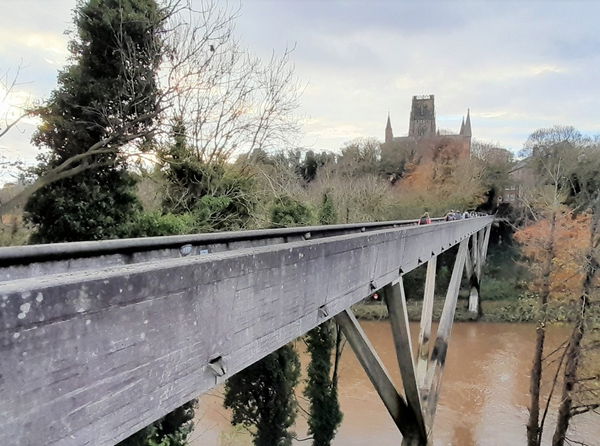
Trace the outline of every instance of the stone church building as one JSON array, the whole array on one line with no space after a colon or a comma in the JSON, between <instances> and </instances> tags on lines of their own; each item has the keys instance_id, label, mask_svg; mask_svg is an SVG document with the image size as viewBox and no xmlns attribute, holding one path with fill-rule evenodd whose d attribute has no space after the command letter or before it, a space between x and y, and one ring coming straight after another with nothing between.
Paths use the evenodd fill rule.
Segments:
<instances>
[{"instance_id":1,"label":"stone church building","mask_svg":"<svg viewBox=\"0 0 600 446\"><path fill-rule=\"evenodd\" d=\"M414 163L452 159L468 158L470 156L472 131L471 130L470 111L463 120L458 134L446 134L437 129L436 124L434 95L427 95L423 96L413 96L409 125L408 136L394 136L389 114L385 131L385 141L382 145L382 158L393 164L409 162Z\"/></svg>"}]
</instances>

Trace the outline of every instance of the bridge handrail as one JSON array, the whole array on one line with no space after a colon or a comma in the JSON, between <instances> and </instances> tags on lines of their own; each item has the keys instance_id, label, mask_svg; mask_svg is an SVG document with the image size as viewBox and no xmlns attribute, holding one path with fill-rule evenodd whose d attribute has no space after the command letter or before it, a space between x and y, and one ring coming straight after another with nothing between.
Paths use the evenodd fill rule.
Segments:
<instances>
[{"instance_id":1,"label":"bridge handrail","mask_svg":"<svg viewBox=\"0 0 600 446\"><path fill-rule=\"evenodd\" d=\"M177 249L186 244L197 245L238 242L255 240L309 235L310 239L358 231L362 232L416 224L418 219L412 220L400 220L380 222L369 222L346 224L307 226L298 227L236 231L166 236L120 239L97 241L85 241L5 247L0 248L0 267L56 260L63 260L77 258L131 253L164 249ZM434 222L444 221L443 217L430 219Z\"/></svg>"}]
</instances>

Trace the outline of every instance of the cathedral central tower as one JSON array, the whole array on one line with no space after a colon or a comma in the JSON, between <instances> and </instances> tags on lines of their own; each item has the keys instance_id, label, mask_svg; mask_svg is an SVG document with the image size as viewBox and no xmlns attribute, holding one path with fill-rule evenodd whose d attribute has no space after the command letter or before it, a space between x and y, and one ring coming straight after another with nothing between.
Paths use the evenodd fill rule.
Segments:
<instances>
[{"instance_id":1,"label":"cathedral central tower","mask_svg":"<svg viewBox=\"0 0 600 446\"><path fill-rule=\"evenodd\" d=\"M435 107L434 106L434 95L426 95L424 96L413 96L410 117L409 128L409 132L408 136L432 136L436 135Z\"/></svg>"},{"instance_id":2,"label":"cathedral central tower","mask_svg":"<svg viewBox=\"0 0 600 446\"><path fill-rule=\"evenodd\" d=\"M389 112L385 129L385 141L381 146L382 158L390 165L402 165L406 162L417 163L424 161L432 161L440 158L468 158L470 154L472 133L471 126L470 112L468 109L466 117L461 121L459 133L454 134L446 130L438 131L436 124L436 119L434 99L434 95L424 95L420 96L413 96L410 116L408 136L394 136Z\"/></svg>"}]
</instances>

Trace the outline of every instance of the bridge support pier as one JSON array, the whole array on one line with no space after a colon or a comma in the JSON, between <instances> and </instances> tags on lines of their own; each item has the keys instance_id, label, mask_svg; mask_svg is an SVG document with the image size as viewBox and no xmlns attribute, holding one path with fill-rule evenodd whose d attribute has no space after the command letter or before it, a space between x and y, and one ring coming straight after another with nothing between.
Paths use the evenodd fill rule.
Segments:
<instances>
[{"instance_id":1,"label":"bridge support pier","mask_svg":"<svg viewBox=\"0 0 600 446\"><path fill-rule=\"evenodd\" d=\"M413 413L395 387L389 374L371 343L350 309L347 309L335 316L335 321L339 324L351 347L382 401L404 438L419 438L414 426L416 421ZM407 444L418 446L425 445L426 443L412 443Z\"/></svg>"},{"instance_id":2,"label":"bridge support pier","mask_svg":"<svg viewBox=\"0 0 600 446\"><path fill-rule=\"evenodd\" d=\"M349 343L371 382L378 393L393 420L404 437L412 439L419 436L415 430L416 421L413 413L402 396L397 391L384 365L350 309L347 309L335 316L335 320L340 326ZM413 443L408 444L419 446L426 443Z\"/></svg>"},{"instance_id":3,"label":"bridge support pier","mask_svg":"<svg viewBox=\"0 0 600 446\"><path fill-rule=\"evenodd\" d=\"M453 269L437 331L436 338L428 367L426 387L427 391L424 395L423 400L423 404L425 407L427 419L431 430L437 405L439 394L442 374L445 363L448 345L448 341L453 323L454 317L465 261L467 254L469 240L465 239L460 243Z\"/></svg>"},{"instance_id":4,"label":"bridge support pier","mask_svg":"<svg viewBox=\"0 0 600 446\"><path fill-rule=\"evenodd\" d=\"M420 323L420 327L418 341L417 366L417 383L422 397L424 392L426 392L426 377L430 350L431 328L432 320L435 289L435 282L437 266L437 255L428 260L424 294Z\"/></svg>"},{"instance_id":5,"label":"bridge support pier","mask_svg":"<svg viewBox=\"0 0 600 446\"><path fill-rule=\"evenodd\" d=\"M471 236L471 245L465 261L465 269L468 280L470 284L469 297L469 312L473 314L478 318L481 314L481 309L479 304L480 296L480 285L482 276L483 266L487 253L487 248L489 241L491 226L489 226L476 233Z\"/></svg>"}]
</instances>

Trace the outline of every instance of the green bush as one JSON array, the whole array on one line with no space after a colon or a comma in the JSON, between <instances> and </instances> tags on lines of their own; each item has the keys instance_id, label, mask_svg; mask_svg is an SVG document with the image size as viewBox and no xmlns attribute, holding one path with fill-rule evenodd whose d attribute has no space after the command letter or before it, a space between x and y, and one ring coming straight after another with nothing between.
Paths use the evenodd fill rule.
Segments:
<instances>
[{"instance_id":1,"label":"green bush","mask_svg":"<svg viewBox=\"0 0 600 446\"><path fill-rule=\"evenodd\" d=\"M199 227L206 231L244 229L252 218L258 200L252 175L239 169L232 165L216 161L211 163L200 160L191 148L186 145L185 139L180 136L185 133L185 128L180 126L176 132L178 136L171 147L163 155L167 161L166 178L167 182L166 193L163 203L163 211L177 214L194 213Z\"/></svg>"},{"instance_id":2,"label":"green bush","mask_svg":"<svg viewBox=\"0 0 600 446\"><path fill-rule=\"evenodd\" d=\"M274 227L305 226L314 223L313 213L310 207L299 201L288 196L283 196L271 207L271 221Z\"/></svg>"},{"instance_id":3,"label":"green bush","mask_svg":"<svg viewBox=\"0 0 600 446\"><path fill-rule=\"evenodd\" d=\"M509 302L509 303L501 308L500 312L502 316L502 321L509 322L528 322L535 321L539 316L537 299L535 297L528 295L522 295L517 300Z\"/></svg>"},{"instance_id":4,"label":"green bush","mask_svg":"<svg viewBox=\"0 0 600 446\"><path fill-rule=\"evenodd\" d=\"M335 224L337 221L337 215L332 196L328 191L323 194L321 206L319 210L319 215L318 219L320 224L324 225Z\"/></svg>"},{"instance_id":5,"label":"green bush","mask_svg":"<svg viewBox=\"0 0 600 446\"><path fill-rule=\"evenodd\" d=\"M520 291L517 287L518 285L513 281L484 277L481 283L481 298L485 300L514 300L520 295Z\"/></svg>"},{"instance_id":6,"label":"green bush","mask_svg":"<svg viewBox=\"0 0 600 446\"><path fill-rule=\"evenodd\" d=\"M139 212L127 228L127 235L130 237L147 237L169 235L177 235L193 233L196 226L196 221L195 216L189 213L180 215L176 215L169 213L164 215L157 211L153 212Z\"/></svg>"}]
</instances>

